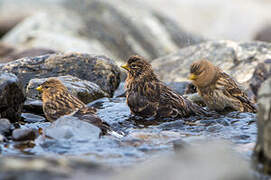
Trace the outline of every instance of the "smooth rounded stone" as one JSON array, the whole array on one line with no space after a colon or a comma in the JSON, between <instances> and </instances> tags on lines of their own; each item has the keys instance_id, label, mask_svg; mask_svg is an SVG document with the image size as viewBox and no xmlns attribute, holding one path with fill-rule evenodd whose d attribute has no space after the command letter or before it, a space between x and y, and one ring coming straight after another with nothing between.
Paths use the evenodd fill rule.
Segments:
<instances>
[{"instance_id":1,"label":"smooth rounded stone","mask_svg":"<svg viewBox=\"0 0 271 180\"><path fill-rule=\"evenodd\" d=\"M255 69L259 63L262 63L266 60L271 58L271 44L262 42L247 42L241 43L230 41L224 41L211 41L204 43L187 47L180 50L176 53L171 54L157 59L152 62L152 66L159 76L163 81L180 81L187 80L189 73L190 69L190 65L195 61L201 59L208 59L213 63L218 66L224 71L229 74L234 78L240 83L244 85L247 89L250 83L253 76Z\"/></svg>"},{"instance_id":2,"label":"smooth rounded stone","mask_svg":"<svg viewBox=\"0 0 271 180\"><path fill-rule=\"evenodd\" d=\"M77 141L90 140L99 140L100 135L101 131L99 128L89 123L82 121L75 117L71 115L67 115L61 117L55 121L54 121L50 127L44 129L44 132L46 136L52 138L56 140L73 140Z\"/></svg>"},{"instance_id":3,"label":"smooth rounded stone","mask_svg":"<svg viewBox=\"0 0 271 180\"><path fill-rule=\"evenodd\" d=\"M263 28L258 31L255 35L254 40L259 41L271 42L271 24L264 26Z\"/></svg>"},{"instance_id":4,"label":"smooth rounded stone","mask_svg":"<svg viewBox=\"0 0 271 180\"><path fill-rule=\"evenodd\" d=\"M23 90L22 84L21 82L14 74L1 72L3 73L0 73L0 109L1 109L0 113L0 117L9 119L12 123L17 122L20 118L22 107L25 100L25 96Z\"/></svg>"},{"instance_id":5,"label":"smooth rounded stone","mask_svg":"<svg viewBox=\"0 0 271 180\"><path fill-rule=\"evenodd\" d=\"M258 101L258 105L257 124L258 130L257 143L254 150L254 154L256 158L257 161L263 164L263 168L262 170L266 173L271 174L271 119L270 115L271 113L271 78L268 78L262 85L259 91L257 99Z\"/></svg>"},{"instance_id":6,"label":"smooth rounded stone","mask_svg":"<svg viewBox=\"0 0 271 180\"><path fill-rule=\"evenodd\" d=\"M43 114L42 102L43 101L34 99L28 98L27 98L23 106L23 109L28 112L31 112L39 114Z\"/></svg>"},{"instance_id":7,"label":"smooth rounded stone","mask_svg":"<svg viewBox=\"0 0 271 180\"><path fill-rule=\"evenodd\" d=\"M21 115L24 121L30 123L43 122L47 120L43 117L38 115L37 115L29 113L22 113L22 115Z\"/></svg>"},{"instance_id":8,"label":"smooth rounded stone","mask_svg":"<svg viewBox=\"0 0 271 180\"><path fill-rule=\"evenodd\" d=\"M26 87L30 80L34 78L44 78L60 76L67 75L71 75L79 78L83 80L87 80L91 82L95 83L100 86L100 88L111 96L117 88L120 82L120 70L118 66L114 62L114 61L104 56L86 54L78 53L68 53L64 54L59 54L47 55L29 58L30 57L23 58L0 66L0 71L11 72L17 75L21 79L24 86Z\"/></svg>"},{"instance_id":9,"label":"smooth rounded stone","mask_svg":"<svg viewBox=\"0 0 271 180\"><path fill-rule=\"evenodd\" d=\"M11 126L11 124L9 120L7 119L2 118L1 120L0 118L0 134L5 134L9 132L10 132Z\"/></svg>"},{"instance_id":10,"label":"smooth rounded stone","mask_svg":"<svg viewBox=\"0 0 271 180\"><path fill-rule=\"evenodd\" d=\"M33 129L29 129L23 128L25 129L17 129L13 130L12 135L13 140L18 141L34 140L38 135L36 134L38 134L37 130Z\"/></svg>"},{"instance_id":11,"label":"smooth rounded stone","mask_svg":"<svg viewBox=\"0 0 271 180\"><path fill-rule=\"evenodd\" d=\"M64 85L66 87L67 87L70 93L77 97L85 103L87 104L88 103L100 98L106 97L110 96L105 92L96 84L92 82L90 82L86 80L82 80L78 78L73 76L67 75L68 76L64 76L54 77L60 80ZM43 78L39 79L31 79L26 89L26 95L28 98L41 100L41 95L36 89L38 86L45 82L48 78Z\"/></svg>"},{"instance_id":12,"label":"smooth rounded stone","mask_svg":"<svg viewBox=\"0 0 271 180\"><path fill-rule=\"evenodd\" d=\"M179 176L181 179L198 180L200 176L200 180L216 180L220 179L235 180L250 180L254 179L252 172L249 167L249 163L244 160L231 150L231 147L222 143L216 143L212 142L206 143L207 142L196 145L192 145L187 147L182 150L177 152L176 155L170 156L159 156L159 158L153 158L143 163L138 166L127 170L120 173L111 179L116 180L123 180L127 179L131 180L144 179L154 179L159 180L170 179L178 179Z\"/></svg>"}]
</instances>

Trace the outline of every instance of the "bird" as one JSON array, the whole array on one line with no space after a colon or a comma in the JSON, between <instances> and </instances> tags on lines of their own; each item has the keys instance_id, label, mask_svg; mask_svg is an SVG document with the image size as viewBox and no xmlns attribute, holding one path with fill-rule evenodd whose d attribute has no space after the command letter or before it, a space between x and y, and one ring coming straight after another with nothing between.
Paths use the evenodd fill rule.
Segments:
<instances>
[{"instance_id":1,"label":"bird","mask_svg":"<svg viewBox=\"0 0 271 180\"><path fill-rule=\"evenodd\" d=\"M190 69L190 73L189 78L196 87L198 93L202 98L204 102L210 110L214 110L218 112L226 111L230 110L231 111L235 111L256 113L257 111L255 103L250 100L247 95L240 87L236 81L218 67L214 65L209 61L205 59L195 61L195 62L191 64Z\"/></svg>"},{"instance_id":2,"label":"bird","mask_svg":"<svg viewBox=\"0 0 271 180\"><path fill-rule=\"evenodd\" d=\"M43 111L45 116L48 121L52 122L65 115L72 115L83 121L88 122L100 128L102 132L102 135L111 134L115 134L115 133L106 122L102 121L96 114L96 109L93 107L89 107L76 97L71 94L61 81L56 78L49 78L43 83L35 89L42 93Z\"/></svg>"},{"instance_id":3,"label":"bird","mask_svg":"<svg viewBox=\"0 0 271 180\"><path fill-rule=\"evenodd\" d=\"M192 115L200 115L205 114L205 110L201 107L184 98L160 81L157 76L154 72L150 63L148 63L142 56L134 55L129 58L127 64L120 66L127 71L127 77L125 82L126 94L126 102L129 107L132 114L138 116L145 118L181 118L188 117Z\"/></svg>"}]
</instances>

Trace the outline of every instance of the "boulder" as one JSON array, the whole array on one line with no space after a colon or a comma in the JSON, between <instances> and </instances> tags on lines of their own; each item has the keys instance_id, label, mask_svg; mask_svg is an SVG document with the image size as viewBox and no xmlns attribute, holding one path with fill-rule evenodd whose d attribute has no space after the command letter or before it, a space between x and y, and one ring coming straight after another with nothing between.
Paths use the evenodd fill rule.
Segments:
<instances>
[{"instance_id":1,"label":"boulder","mask_svg":"<svg viewBox=\"0 0 271 180\"><path fill-rule=\"evenodd\" d=\"M14 74L8 73L2 73L4 72L0 73L0 117L9 119L12 123L17 122L20 118L22 107L25 100L25 97L21 82Z\"/></svg>"},{"instance_id":2,"label":"boulder","mask_svg":"<svg viewBox=\"0 0 271 180\"><path fill-rule=\"evenodd\" d=\"M42 48L48 48L59 51L66 52L74 52L102 54L113 57L119 61L124 61L133 54L139 54L151 59L173 52L180 48L203 41L202 38L187 32L178 26L178 24L169 18L137 1L130 2L123 0L118 0L114 2L103 0L86 1L86 0L75 1L71 0L65 0L64 5L57 8L48 9L45 5L46 11L37 13L25 19L8 33L3 38L3 42L18 46L22 49L26 49L35 47Z\"/></svg>"},{"instance_id":3,"label":"boulder","mask_svg":"<svg viewBox=\"0 0 271 180\"><path fill-rule=\"evenodd\" d=\"M198 145L193 145L181 147L175 155L160 157L156 159L154 158L143 163L136 167L127 170L110 179L117 180L123 180L127 179L131 180L144 179L151 179L162 180L166 179L171 180L175 179L194 180L216 180L220 179L235 180L250 180L254 179L248 163L244 160L239 157L234 153L230 149L229 145L225 145L224 143L205 142L205 145L202 144Z\"/></svg>"},{"instance_id":4,"label":"boulder","mask_svg":"<svg viewBox=\"0 0 271 180\"><path fill-rule=\"evenodd\" d=\"M96 84L92 82L90 82L86 80L82 80L78 78L73 76L67 75L68 76L64 76L54 77L58 79L59 79L70 92L72 94L77 97L86 104L91 102L97 99L105 97L109 97L109 95L105 92ZM49 78L43 78L41 79L31 79L27 87L26 91L26 95L27 97L32 99L41 100L41 94L35 89Z\"/></svg>"},{"instance_id":5,"label":"boulder","mask_svg":"<svg viewBox=\"0 0 271 180\"><path fill-rule=\"evenodd\" d=\"M257 99L258 101L258 115L257 120L258 132L257 143L254 150L254 154L256 158L257 162L259 162L263 164L263 166L262 170L266 173L271 174L271 115L271 78L270 78L264 82L261 87L259 91Z\"/></svg>"},{"instance_id":6,"label":"boulder","mask_svg":"<svg viewBox=\"0 0 271 180\"><path fill-rule=\"evenodd\" d=\"M259 42L249 42L241 43L230 41L208 41L210 42L203 43L185 48L181 49L176 53L156 59L157 60L152 61L152 65L159 76L163 81L175 81L175 82L187 80L191 64L195 61L201 59L207 59L219 67L234 78L240 83L244 85L247 89L251 82L255 70L258 64L261 63L271 58L271 44L267 43Z\"/></svg>"},{"instance_id":7,"label":"boulder","mask_svg":"<svg viewBox=\"0 0 271 180\"><path fill-rule=\"evenodd\" d=\"M64 54L57 54L40 56L32 58L28 57L11 62L0 66L0 71L10 72L16 74L22 81L25 88L30 80L34 78L44 78L60 76L67 75L71 75L79 78L83 80L87 80L96 84L99 85L102 90L112 96L115 90L118 86L120 81L120 70L118 66L114 62L114 61L104 56L86 54L78 53L68 53Z\"/></svg>"}]
</instances>

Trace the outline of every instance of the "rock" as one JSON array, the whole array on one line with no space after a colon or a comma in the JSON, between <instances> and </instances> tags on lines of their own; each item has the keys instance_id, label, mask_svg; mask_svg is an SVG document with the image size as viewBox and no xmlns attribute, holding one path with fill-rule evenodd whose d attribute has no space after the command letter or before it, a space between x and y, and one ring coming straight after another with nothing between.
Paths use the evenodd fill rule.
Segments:
<instances>
[{"instance_id":1,"label":"rock","mask_svg":"<svg viewBox=\"0 0 271 180\"><path fill-rule=\"evenodd\" d=\"M17 122L20 118L22 107L25 100L25 97L21 83L21 82L14 74L8 73L2 73L4 72L0 73L0 117L9 119L12 123Z\"/></svg>"},{"instance_id":2,"label":"rock","mask_svg":"<svg viewBox=\"0 0 271 180\"><path fill-rule=\"evenodd\" d=\"M12 134L12 138L16 141L20 141L33 140L37 137L38 132L36 130L32 129L28 129L24 128L25 129L17 129L13 130Z\"/></svg>"},{"instance_id":3,"label":"rock","mask_svg":"<svg viewBox=\"0 0 271 180\"><path fill-rule=\"evenodd\" d=\"M97 39L116 57L122 60L126 60L131 54L139 54L144 56L149 59L156 58L174 51L181 47L190 45L197 42L202 41L202 39L186 33L173 21L163 16L159 13L154 11L138 1L131 2L120 0L114 2L103 0L99 0L89 1L81 0L77 2L70 0L67 4L68 8L80 14L87 27L81 31L87 35L87 37ZM183 39L179 38L182 36L184 37ZM132 8L134 7L141 7L139 8Z\"/></svg>"},{"instance_id":4,"label":"rock","mask_svg":"<svg viewBox=\"0 0 271 180\"><path fill-rule=\"evenodd\" d=\"M235 180L250 180L254 179L248 163L242 159L232 152L229 146L221 143L208 143L204 144L189 146L183 149L173 156L165 156L163 157L159 156L159 159L152 159L147 161L132 169L123 172L116 176L111 179L116 180L123 180L127 179L131 180L142 179L153 179L162 180L166 179L170 180L177 179L181 176L181 179L198 180L200 175L200 180L216 180L220 179Z\"/></svg>"},{"instance_id":5,"label":"rock","mask_svg":"<svg viewBox=\"0 0 271 180\"><path fill-rule=\"evenodd\" d=\"M35 180L37 179L42 180L46 180L51 179L49 180L70 179L97 179L98 176L102 180L102 177L108 176L112 173L112 169L104 165L101 165L85 158L68 157L42 156L25 156L21 157L17 156L5 156L0 158L0 179L6 179L29 180Z\"/></svg>"},{"instance_id":6,"label":"rock","mask_svg":"<svg viewBox=\"0 0 271 180\"><path fill-rule=\"evenodd\" d=\"M61 117L52 123L52 126L49 127L44 130L44 132L46 136L60 141L62 140L66 141L68 139L76 140L77 141L90 140L95 141L99 140L99 138L101 131L99 128L89 123L82 121L75 117L71 115L67 115Z\"/></svg>"},{"instance_id":7,"label":"rock","mask_svg":"<svg viewBox=\"0 0 271 180\"><path fill-rule=\"evenodd\" d=\"M76 77L68 75L69 76L63 76L55 77L58 79L67 87L71 94L78 97L81 100L86 104L100 98L106 97L110 96L102 90L97 84L90 82L86 80L82 80ZM26 92L26 96L29 98L41 100L41 96L39 92L36 89L39 85L46 81L49 78L43 78L41 79L31 79L27 87Z\"/></svg>"},{"instance_id":8,"label":"rock","mask_svg":"<svg viewBox=\"0 0 271 180\"><path fill-rule=\"evenodd\" d=\"M32 57L44 55L50 54L54 54L58 52L51 49L41 48L31 48L29 49L28 49L21 51L18 50L15 52L10 53L9 55L5 57L5 62L7 62L15 60L26 57Z\"/></svg>"},{"instance_id":9,"label":"rock","mask_svg":"<svg viewBox=\"0 0 271 180\"><path fill-rule=\"evenodd\" d=\"M24 121L30 123L43 122L47 120L43 117L38 115L37 115L29 113L22 113L22 115L21 115Z\"/></svg>"},{"instance_id":10,"label":"rock","mask_svg":"<svg viewBox=\"0 0 271 180\"><path fill-rule=\"evenodd\" d=\"M248 88L254 73L256 66L260 63L262 63L266 60L271 58L271 44L260 42L255 42L239 43L231 41L211 41L201 44L192 46L179 50L179 52L163 57L157 59L151 62L157 73L163 81L181 81L186 80L190 70L190 66L193 62L197 60L206 58L212 62L216 65L220 67L227 73L234 77L238 82L242 84L247 88Z\"/></svg>"},{"instance_id":11,"label":"rock","mask_svg":"<svg viewBox=\"0 0 271 180\"><path fill-rule=\"evenodd\" d=\"M271 110L271 78L270 78L264 82L261 87L259 91L257 99L258 101L258 114L257 120L258 132L257 143L254 150L254 154L256 158L257 162L259 162L263 164L263 166L262 170L266 173L271 174L271 129L270 131L271 125L271 116L270 118Z\"/></svg>"},{"instance_id":12,"label":"rock","mask_svg":"<svg viewBox=\"0 0 271 180\"><path fill-rule=\"evenodd\" d=\"M114 92L114 97L125 97L125 82L121 82L119 85L118 89Z\"/></svg>"},{"instance_id":13,"label":"rock","mask_svg":"<svg viewBox=\"0 0 271 180\"><path fill-rule=\"evenodd\" d=\"M11 128L11 124L9 120L7 119L3 119L5 118L1 119L0 120L0 134L4 134L9 133Z\"/></svg>"},{"instance_id":14,"label":"rock","mask_svg":"<svg viewBox=\"0 0 271 180\"><path fill-rule=\"evenodd\" d=\"M18 46L22 49L26 49L36 47L48 48L63 52L83 52L99 54L103 54L109 57L113 57L120 61L125 61L131 54L139 54L151 59L173 52L182 47L201 42L202 38L187 32L178 26L178 24L168 18L137 1L129 2L118 0L114 2L102 0L87 1L81 0L76 2L72 0L66 0L63 6L58 6L58 8L47 9L42 12L29 17L19 24L3 37L3 42ZM141 7L139 8L130 8L132 7Z\"/></svg>"},{"instance_id":15,"label":"rock","mask_svg":"<svg viewBox=\"0 0 271 180\"><path fill-rule=\"evenodd\" d=\"M91 82L95 83L100 86L102 90L109 94L111 96L113 95L114 91L118 87L120 80L120 70L118 66L114 62L114 61L104 56L84 54L78 53L69 53L65 54L59 54L47 55L30 58L26 58L20 59L16 61L5 64L0 67L0 71L11 72L17 75L22 81L25 87L31 79L36 78L43 78L60 76L65 75L71 75L79 78L83 80L87 80Z\"/></svg>"},{"instance_id":16,"label":"rock","mask_svg":"<svg viewBox=\"0 0 271 180\"><path fill-rule=\"evenodd\" d=\"M28 98L27 99L24 104L23 107L23 109L29 112L32 112L38 114L43 114L42 103L42 101L41 100L37 100Z\"/></svg>"},{"instance_id":17,"label":"rock","mask_svg":"<svg viewBox=\"0 0 271 180\"><path fill-rule=\"evenodd\" d=\"M270 24L268 25L267 25L261 29L260 28L259 32L257 32L254 38L254 40L260 41L271 42L271 24Z\"/></svg>"},{"instance_id":18,"label":"rock","mask_svg":"<svg viewBox=\"0 0 271 180\"><path fill-rule=\"evenodd\" d=\"M2 142L6 141L6 137L1 134L0 135L0 142ZM0 151L1 153L1 149L0 147Z\"/></svg>"}]
</instances>

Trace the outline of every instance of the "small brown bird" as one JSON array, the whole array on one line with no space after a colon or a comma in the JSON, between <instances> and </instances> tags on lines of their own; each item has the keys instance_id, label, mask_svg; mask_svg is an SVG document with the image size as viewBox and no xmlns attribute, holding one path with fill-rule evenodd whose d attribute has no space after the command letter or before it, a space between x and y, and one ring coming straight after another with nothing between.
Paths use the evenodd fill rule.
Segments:
<instances>
[{"instance_id":1,"label":"small brown bird","mask_svg":"<svg viewBox=\"0 0 271 180\"><path fill-rule=\"evenodd\" d=\"M153 70L151 65L140 56L131 56L128 60L127 64L122 66L121 67L128 71L128 76L126 80L126 93L127 103L132 113L139 116L144 117L166 118L187 117L198 114L205 114L205 110L193 103L179 95L171 89L165 85L158 79Z\"/></svg>"},{"instance_id":2,"label":"small brown bird","mask_svg":"<svg viewBox=\"0 0 271 180\"><path fill-rule=\"evenodd\" d=\"M96 110L96 109L92 107L88 107L80 100L76 97L69 93L68 89L57 79L55 78L50 78L42 84L36 89L41 92L42 92L43 110L46 117L50 122L54 121L60 117L64 115L68 115L74 112L73 116L78 117L78 119L88 122L98 127L102 130L103 135L108 133L111 134L110 132L112 131L109 125L101 120L96 114L95 116Z\"/></svg>"},{"instance_id":3,"label":"small brown bird","mask_svg":"<svg viewBox=\"0 0 271 180\"><path fill-rule=\"evenodd\" d=\"M207 108L218 111L222 111L226 109L239 111L242 112L251 112L255 113L256 109L255 104L251 102L251 101L246 94L229 75L224 72L219 68L213 65L210 61L206 60L200 60L193 63L190 68L190 74L189 78L196 87L199 94L203 99L204 103L209 107Z\"/></svg>"}]
</instances>

